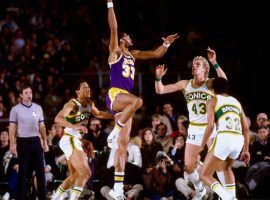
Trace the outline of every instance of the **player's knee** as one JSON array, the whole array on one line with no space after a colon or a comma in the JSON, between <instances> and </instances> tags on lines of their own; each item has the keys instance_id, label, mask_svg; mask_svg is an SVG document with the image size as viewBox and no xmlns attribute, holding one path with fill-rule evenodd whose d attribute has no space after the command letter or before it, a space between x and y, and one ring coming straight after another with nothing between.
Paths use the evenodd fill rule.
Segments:
<instances>
[{"instance_id":1,"label":"player's knee","mask_svg":"<svg viewBox=\"0 0 270 200\"><path fill-rule=\"evenodd\" d=\"M69 177L68 181L71 185L72 184L76 181L77 177L74 175L70 177Z\"/></svg>"},{"instance_id":2,"label":"player's knee","mask_svg":"<svg viewBox=\"0 0 270 200\"><path fill-rule=\"evenodd\" d=\"M223 171L227 171L228 172L232 171L231 166L230 164L225 164L224 168L223 166Z\"/></svg>"},{"instance_id":3,"label":"player's knee","mask_svg":"<svg viewBox=\"0 0 270 200\"><path fill-rule=\"evenodd\" d=\"M143 103L143 100L141 98L137 97L134 101L134 104L137 110L138 109L142 106Z\"/></svg>"},{"instance_id":4,"label":"player's knee","mask_svg":"<svg viewBox=\"0 0 270 200\"><path fill-rule=\"evenodd\" d=\"M91 175L91 171L90 171L89 167L83 166L85 167L83 167L79 170L78 171L78 175L80 179L84 179L88 180L89 179Z\"/></svg>"},{"instance_id":5,"label":"player's knee","mask_svg":"<svg viewBox=\"0 0 270 200\"><path fill-rule=\"evenodd\" d=\"M89 167L85 167L84 169L84 173L83 177L84 175L87 180L91 177L91 171Z\"/></svg>"},{"instance_id":6,"label":"player's knee","mask_svg":"<svg viewBox=\"0 0 270 200\"><path fill-rule=\"evenodd\" d=\"M201 179L204 183L207 178L208 180L208 178L213 176L213 174L212 170L207 169L209 170L205 169L206 170L203 169L199 175L200 177L200 181Z\"/></svg>"},{"instance_id":7,"label":"player's knee","mask_svg":"<svg viewBox=\"0 0 270 200\"><path fill-rule=\"evenodd\" d=\"M121 144L120 142L118 148L119 154L124 154L125 155L127 150L128 144L128 143L121 142Z\"/></svg>"}]
</instances>

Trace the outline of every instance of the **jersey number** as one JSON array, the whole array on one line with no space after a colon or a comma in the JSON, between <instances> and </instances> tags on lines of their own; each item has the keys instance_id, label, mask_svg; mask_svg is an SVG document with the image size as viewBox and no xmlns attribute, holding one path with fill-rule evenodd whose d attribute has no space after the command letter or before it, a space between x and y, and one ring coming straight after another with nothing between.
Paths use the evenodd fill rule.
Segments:
<instances>
[{"instance_id":1,"label":"jersey number","mask_svg":"<svg viewBox=\"0 0 270 200\"><path fill-rule=\"evenodd\" d=\"M124 58L124 61L122 65L123 72L122 70L122 75L127 78L131 77L132 80L134 80L135 73L134 62L133 60Z\"/></svg>"},{"instance_id":2,"label":"jersey number","mask_svg":"<svg viewBox=\"0 0 270 200\"><path fill-rule=\"evenodd\" d=\"M192 111L197 115L198 114L206 114L206 104L205 103L201 103L197 105L195 102L192 107Z\"/></svg>"},{"instance_id":3,"label":"jersey number","mask_svg":"<svg viewBox=\"0 0 270 200\"><path fill-rule=\"evenodd\" d=\"M194 134L188 134L188 139L191 140L195 140L195 138L196 138Z\"/></svg>"},{"instance_id":4,"label":"jersey number","mask_svg":"<svg viewBox=\"0 0 270 200\"><path fill-rule=\"evenodd\" d=\"M131 77L132 80L134 80L135 73L135 69L132 65L131 68L129 65L123 64L122 67L123 68L122 75L127 78L130 77Z\"/></svg>"},{"instance_id":5,"label":"jersey number","mask_svg":"<svg viewBox=\"0 0 270 200\"><path fill-rule=\"evenodd\" d=\"M239 118L235 118L233 119L230 117L226 117L225 119L227 123L226 124L226 128L228 128L230 130L234 130L241 131L240 120Z\"/></svg>"}]
</instances>

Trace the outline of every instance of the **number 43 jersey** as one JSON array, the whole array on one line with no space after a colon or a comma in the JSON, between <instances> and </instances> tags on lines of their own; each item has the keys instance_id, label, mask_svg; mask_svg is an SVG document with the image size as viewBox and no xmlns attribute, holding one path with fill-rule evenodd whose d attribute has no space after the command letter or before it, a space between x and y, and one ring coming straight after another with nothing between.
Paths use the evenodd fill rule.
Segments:
<instances>
[{"instance_id":1,"label":"number 43 jersey","mask_svg":"<svg viewBox=\"0 0 270 200\"><path fill-rule=\"evenodd\" d=\"M215 120L217 128L217 133L223 133L221 132L227 133L238 134L242 134L241 117L240 117L242 110L241 104L234 97L230 96L216 95L217 100L215 110Z\"/></svg>"},{"instance_id":2,"label":"number 43 jersey","mask_svg":"<svg viewBox=\"0 0 270 200\"><path fill-rule=\"evenodd\" d=\"M213 91L208 89L206 84L207 80L205 81L201 87L195 88L192 85L192 81L194 80L190 80L187 85L185 89L184 94L187 104L187 106L189 114L190 125L197 126L206 126L207 122L206 102L212 98L214 96Z\"/></svg>"}]
</instances>

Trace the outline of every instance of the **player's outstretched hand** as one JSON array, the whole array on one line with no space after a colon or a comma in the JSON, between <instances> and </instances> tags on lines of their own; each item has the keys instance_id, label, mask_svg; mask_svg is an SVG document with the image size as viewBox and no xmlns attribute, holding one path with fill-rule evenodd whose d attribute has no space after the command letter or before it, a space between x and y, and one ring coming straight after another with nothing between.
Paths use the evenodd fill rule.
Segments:
<instances>
[{"instance_id":1,"label":"player's outstretched hand","mask_svg":"<svg viewBox=\"0 0 270 200\"><path fill-rule=\"evenodd\" d=\"M166 37L167 38L162 37L163 41L168 44L170 44L174 42L177 38L179 38L178 34L176 33L177 34L173 34Z\"/></svg>"},{"instance_id":2,"label":"player's outstretched hand","mask_svg":"<svg viewBox=\"0 0 270 200\"><path fill-rule=\"evenodd\" d=\"M216 52L212 49L209 47L207 49L207 55L209 60L212 64L216 64L217 63L216 60Z\"/></svg>"},{"instance_id":3,"label":"player's outstretched hand","mask_svg":"<svg viewBox=\"0 0 270 200\"><path fill-rule=\"evenodd\" d=\"M165 76L166 71L167 73L167 68L163 68L166 66L163 64L161 65L156 66L155 75L156 73L156 78L161 79L164 74Z\"/></svg>"}]
</instances>

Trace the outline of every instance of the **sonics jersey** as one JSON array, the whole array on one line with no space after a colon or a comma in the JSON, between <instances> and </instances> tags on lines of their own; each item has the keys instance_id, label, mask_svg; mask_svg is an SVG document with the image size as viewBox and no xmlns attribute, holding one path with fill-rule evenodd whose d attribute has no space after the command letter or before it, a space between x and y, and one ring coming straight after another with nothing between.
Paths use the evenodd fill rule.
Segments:
<instances>
[{"instance_id":1,"label":"sonics jersey","mask_svg":"<svg viewBox=\"0 0 270 200\"><path fill-rule=\"evenodd\" d=\"M217 100L215 108L215 118L217 129L217 134L224 132L224 133L241 134L242 134L241 117L240 118L242 108L241 105L238 100L231 96L216 95Z\"/></svg>"},{"instance_id":2,"label":"sonics jersey","mask_svg":"<svg viewBox=\"0 0 270 200\"><path fill-rule=\"evenodd\" d=\"M70 115L66 116L66 120L72 124L80 126L87 126L90 116L90 104L87 104L87 106L83 107L79 101L75 99L72 99L72 101L76 104L77 108L77 112L73 114L68 114ZM66 127L64 130L67 134L80 138L82 137L83 133L84 132L74 130L74 129Z\"/></svg>"},{"instance_id":3,"label":"sonics jersey","mask_svg":"<svg viewBox=\"0 0 270 200\"><path fill-rule=\"evenodd\" d=\"M122 53L118 59L115 62L109 63L110 67L110 84L111 88L118 88L123 89L130 93L132 90L134 85L135 69L134 65L135 59L129 54L130 55L126 55Z\"/></svg>"},{"instance_id":4,"label":"sonics jersey","mask_svg":"<svg viewBox=\"0 0 270 200\"><path fill-rule=\"evenodd\" d=\"M192 85L192 78L188 83L184 91L184 95L187 103L187 106L189 114L190 125L201 126L206 126L207 122L206 103L206 102L214 96L213 92L207 88L206 81L204 82L202 86L198 88L194 88Z\"/></svg>"}]
</instances>

